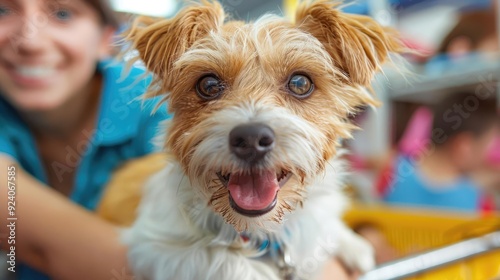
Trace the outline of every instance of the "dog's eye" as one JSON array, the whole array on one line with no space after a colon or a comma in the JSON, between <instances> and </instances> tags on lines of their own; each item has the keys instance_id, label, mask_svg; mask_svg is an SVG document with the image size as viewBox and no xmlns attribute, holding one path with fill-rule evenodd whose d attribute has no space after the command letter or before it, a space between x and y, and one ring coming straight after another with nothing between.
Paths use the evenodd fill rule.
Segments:
<instances>
[{"instance_id":1,"label":"dog's eye","mask_svg":"<svg viewBox=\"0 0 500 280\"><path fill-rule=\"evenodd\" d=\"M301 74L294 74L290 79L288 83L288 88L291 94L297 98L301 99L310 96L314 88L314 86L312 82L309 77L306 76Z\"/></svg>"},{"instance_id":2,"label":"dog's eye","mask_svg":"<svg viewBox=\"0 0 500 280\"><path fill-rule=\"evenodd\" d=\"M205 100L212 100L217 98L221 95L225 88L223 83L216 77L211 75L210 75L202 77L197 83L196 86L196 91L199 97Z\"/></svg>"}]
</instances>

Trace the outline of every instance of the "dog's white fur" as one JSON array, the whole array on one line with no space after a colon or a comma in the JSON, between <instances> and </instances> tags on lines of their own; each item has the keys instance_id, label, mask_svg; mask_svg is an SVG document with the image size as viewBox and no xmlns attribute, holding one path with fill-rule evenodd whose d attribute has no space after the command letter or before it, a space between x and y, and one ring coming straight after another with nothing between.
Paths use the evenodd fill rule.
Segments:
<instances>
[{"instance_id":1,"label":"dog's white fur","mask_svg":"<svg viewBox=\"0 0 500 280\"><path fill-rule=\"evenodd\" d=\"M287 248L295 265L297 274L302 279L316 279L328 259L337 254L350 266L365 271L373 266L372 248L343 224L339 217L348 203L341 190L344 169L340 160L335 159L329 162L325 172L319 176L315 174L317 157L321 156L315 147L316 139L322 135L314 127L285 108L270 107L260 103L250 103L221 110L203 124L207 129L198 135L185 135L203 140L197 147L192 160L194 173L187 176L178 163L171 163L148 182L135 224L123 233L123 239L129 247L130 263L135 274L141 279L163 280L168 279L197 280L201 279L230 280L281 279L274 259L259 252L254 245L264 238ZM207 186L216 179L215 170L235 171L243 167L229 150L228 135L232 128L250 122L265 123L276 132L276 145L266 163L268 167L280 166L291 163L309 173L306 185L307 198L302 206L290 213L286 213L282 224L267 219L266 215L257 218L237 217L247 222L244 229L252 239L248 242L243 242L238 232L207 204L210 194L206 194Z\"/></svg>"}]
</instances>

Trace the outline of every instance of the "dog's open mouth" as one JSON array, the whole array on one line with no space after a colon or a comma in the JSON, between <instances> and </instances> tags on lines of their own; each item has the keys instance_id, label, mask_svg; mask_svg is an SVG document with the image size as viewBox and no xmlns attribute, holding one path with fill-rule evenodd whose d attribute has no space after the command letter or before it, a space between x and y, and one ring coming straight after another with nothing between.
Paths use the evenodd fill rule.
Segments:
<instances>
[{"instance_id":1,"label":"dog's open mouth","mask_svg":"<svg viewBox=\"0 0 500 280\"><path fill-rule=\"evenodd\" d=\"M251 217L259 216L270 212L277 205L277 194L280 189L288 180L293 173L283 170L279 174L272 170L257 170L249 173L236 173L223 175L220 171L217 174L220 180L227 188L229 192L229 198L231 207L240 214Z\"/></svg>"}]
</instances>

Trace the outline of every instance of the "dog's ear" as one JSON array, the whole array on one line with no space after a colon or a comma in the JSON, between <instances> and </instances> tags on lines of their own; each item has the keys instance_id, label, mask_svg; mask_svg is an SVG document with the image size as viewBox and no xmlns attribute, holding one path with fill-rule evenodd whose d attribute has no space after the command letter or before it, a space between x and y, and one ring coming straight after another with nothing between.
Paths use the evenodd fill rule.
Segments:
<instances>
[{"instance_id":1,"label":"dog's ear","mask_svg":"<svg viewBox=\"0 0 500 280\"><path fill-rule=\"evenodd\" d=\"M131 42L131 49L137 50L140 58L145 64L148 70L159 76L163 81L163 85L168 88L171 84L172 75L170 75L174 62L198 40L204 37L212 31L217 31L224 21L224 12L222 7L219 3L210 1L204 1L194 6L188 7L179 12L174 18L168 19L154 19L147 17L140 17L135 20L130 30L126 32L125 41Z\"/></svg>"},{"instance_id":2,"label":"dog's ear","mask_svg":"<svg viewBox=\"0 0 500 280\"><path fill-rule=\"evenodd\" d=\"M338 5L324 0L320 0L312 3L304 2L299 7L296 14L296 23L298 28L309 33L318 39L324 46L326 50L331 56L334 62L347 76L348 82L365 86L369 86L372 79L375 73L388 58L389 52L401 53L404 49L395 32L381 26L374 20L366 16L346 14L337 9Z\"/></svg>"}]
</instances>

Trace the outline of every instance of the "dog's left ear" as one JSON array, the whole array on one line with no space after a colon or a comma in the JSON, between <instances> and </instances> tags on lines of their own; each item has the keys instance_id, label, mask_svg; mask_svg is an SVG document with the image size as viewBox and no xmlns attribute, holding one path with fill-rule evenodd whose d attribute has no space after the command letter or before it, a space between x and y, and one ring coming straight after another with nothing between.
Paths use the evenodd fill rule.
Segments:
<instances>
[{"instance_id":1,"label":"dog's left ear","mask_svg":"<svg viewBox=\"0 0 500 280\"><path fill-rule=\"evenodd\" d=\"M166 91L170 90L171 85L174 83L175 76L171 72L175 61L197 41L206 36L213 31L217 31L223 24L225 16L223 8L219 3L214 1L202 0L200 3L187 7L182 10L174 17L170 19L154 19L147 17L140 17L136 19L132 25L131 29L127 31L125 40L131 42L131 49L137 50L139 54L139 58L144 62L149 71L155 73L162 82L162 88Z\"/></svg>"},{"instance_id":2,"label":"dog's left ear","mask_svg":"<svg viewBox=\"0 0 500 280\"><path fill-rule=\"evenodd\" d=\"M296 16L296 23L298 28L309 33L319 40L337 65L346 75L349 83L365 86L369 86L372 79L375 73L388 58L389 53L402 53L404 49L395 31L383 27L374 20L366 16L346 14L337 9L338 4L330 3L324 0L320 0L312 3L313 4L304 3L299 7Z\"/></svg>"}]
</instances>

